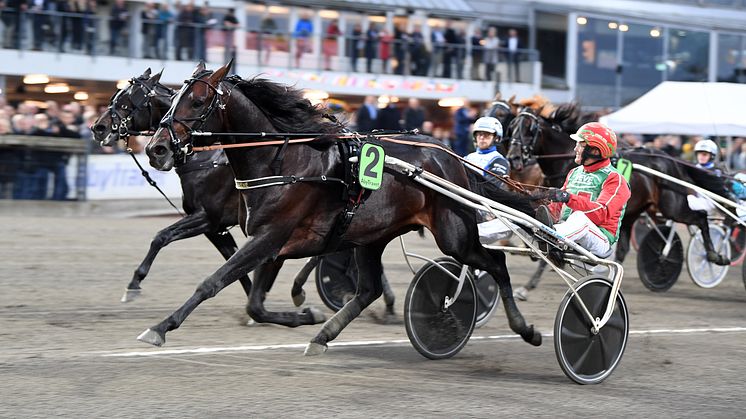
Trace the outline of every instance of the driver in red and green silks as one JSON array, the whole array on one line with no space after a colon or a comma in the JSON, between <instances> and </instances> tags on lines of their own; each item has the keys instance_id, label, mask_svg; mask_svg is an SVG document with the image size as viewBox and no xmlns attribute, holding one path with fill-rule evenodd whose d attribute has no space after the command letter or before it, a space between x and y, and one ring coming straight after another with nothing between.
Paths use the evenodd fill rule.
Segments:
<instances>
[{"instance_id":1,"label":"driver in red and green silks","mask_svg":"<svg viewBox=\"0 0 746 419\"><path fill-rule=\"evenodd\" d=\"M572 137L577 143L575 149L575 162L580 165L569 172L562 189L552 188L536 193L533 197L553 201L548 207L541 206L537 211L537 218L549 225L558 222L554 227L559 234L583 247L596 255L606 255L619 236L619 230L630 193L629 182L610 164L610 157L615 154L617 145L616 134L608 127L598 122L584 124Z\"/></svg>"}]
</instances>

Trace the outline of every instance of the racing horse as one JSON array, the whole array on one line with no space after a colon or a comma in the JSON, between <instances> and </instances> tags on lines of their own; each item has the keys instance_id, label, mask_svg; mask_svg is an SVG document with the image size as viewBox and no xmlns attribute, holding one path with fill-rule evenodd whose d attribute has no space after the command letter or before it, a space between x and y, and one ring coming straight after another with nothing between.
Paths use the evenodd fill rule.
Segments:
<instances>
[{"instance_id":1,"label":"racing horse","mask_svg":"<svg viewBox=\"0 0 746 419\"><path fill-rule=\"evenodd\" d=\"M360 204L362 194L345 194L353 185L344 181L349 168L346 150L356 140L340 141L342 128L323 120L321 111L304 98L299 90L259 78L244 80L237 76L226 77L231 66L231 62L215 71L197 71L185 82L146 149L152 167L167 171L191 149L216 143L217 136L225 149L238 185L256 188L242 190L241 197L247 216L241 226L250 239L225 264L201 283L191 297L170 316L141 334L137 339L158 346L164 344L166 333L179 327L197 306L243 275L267 262L314 256L338 249L354 248L359 272L356 294L327 322L307 346L305 355L317 355L326 351L328 342L332 340L370 304L382 294L381 256L387 242L422 225L431 231L441 251L461 262L489 272L498 284L511 329L532 345L541 345L541 334L526 323L513 298L504 252L484 248L479 242L475 211L384 167L381 171L382 186ZM477 175L431 138L419 135L401 135L378 141L386 154L409 162L459 185L530 214L534 211L527 198L478 181ZM294 144L286 137L277 141L259 141L239 133L307 133L312 136ZM337 220L348 220L347 214L355 209L355 214L347 228L341 228ZM261 288L266 277L256 276L254 288ZM220 133L212 136L195 135L198 131ZM279 158L279 170L272 171L272 162ZM404 142L425 145L418 148Z\"/></svg>"},{"instance_id":2,"label":"racing horse","mask_svg":"<svg viewBox=\"0 0 746 419\"><path fill-rule=\"evenodd\" d=\"M180 162L176 168L182 187L182 206L186 216L156 234L144 259L135 271L133 277L127 287L121 301L128 302L140 295L142 283L160 250L172 242L204 234L226 260L239 248L228 230L238 224L240 211L238 190L233 186L233 172L228 165L225 153L219 150L211 153L196 153L186 157L185 163ZM114 94L107 109L92 125L95 140L106 146L111 146L120 139L126 139L131 135L155 130L162 117L171 106L171 98L175 92L159 82L162 72L151 76L151 72L148 68L141 76L131 79L128 86ZM274 323L289 326L318 323L325 320L324 314L313 307L305 308L300 314L276 317L266 312L262 305L251 307L247 305L246 311L253 320L260 323ZM303 282L297 280L293 300L299 307L303 302L298 295L304 295L302 288ZM393 292L387 299L387 314L393 314ZM247 278L241 282L248 299L250 292L250 283Z\"/></svg>"},{"instance_id":3,"label":"racing horse","mask_svg":"<svg viewBox=\"0 0 746 419\"><path fill-rule=\"evenodd\" d=\"M627 205L620 229L620 233L615 256L618 261L622 263L629 250L629 243L632 227L637 218L645 211L654 217L659 212L667 219L688 225L695 225L701 230L708 261L721 265L729 264L727 258L715 252L709 232L707 213L690 209L686 198L688 191L684 187L638 171L633 171L630 180L630 189L634 191ZM525 109L512 121L508 131L511 143L507 158L511 161L522 162L530 156L537 157L552 187L561 187L568 172L575 164L573 159L575 143L566 131L569 130L563 116L552 119L546 119L530 109ZM724 179L704 170L677 161L660 150L640 148L618 150L619 156L638 164L643 165L690 183L697 184L722 196L727 196L727 187Z\"/></svg>"}]
</instances>

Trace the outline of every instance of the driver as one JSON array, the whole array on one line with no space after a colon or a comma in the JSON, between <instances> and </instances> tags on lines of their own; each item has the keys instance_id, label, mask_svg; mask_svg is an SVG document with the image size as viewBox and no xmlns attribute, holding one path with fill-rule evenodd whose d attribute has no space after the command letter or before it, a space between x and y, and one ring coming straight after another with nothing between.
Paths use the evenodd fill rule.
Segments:
<instances>
[{"instance_id":1,"label":"driver","mask_svg":"<svg viewBox=\"0 0 746 419\"><path fill-rule=\"evenodd\" d=\"M465 156L465 160L477 166L467 165L467 167L481 174L489 182L502 188L503 182L486 172L488 171L501 176L509 174L509 163L502 154L497 151L496 144L502 137L503 131L501 123L495 117L480 117L474 124L472 128L472 137L476 144L476 151ZM498 240L505 239L511 235L510 228L490 214L485 212L480 212L480 218L487 221L478 223L478 229L481 243L488 244Z\"/></svg>"},{"instance_id":2,"label":"driver","mask_svg":"<svg viewBox=\"0 0 746 419\"><path fill-rule=\"evenodd\" d=\"M537 219L552 227L565 238L576 243L598 256L605 256L610 252L612 244L618 240L619 229L630 194L629 182L611 165L609 158L616 153L617 141L616 134L607 126L598 122L590 122L582 126L570 137L577 142L575 148L575 162L580 165L569 172L562 189L552 188L539 191L533 195L535 199L547 199L553 202L547 207L542 205L537 210ZM555 220L561 221L553 226Z\"/></svg>"}]
</instances>

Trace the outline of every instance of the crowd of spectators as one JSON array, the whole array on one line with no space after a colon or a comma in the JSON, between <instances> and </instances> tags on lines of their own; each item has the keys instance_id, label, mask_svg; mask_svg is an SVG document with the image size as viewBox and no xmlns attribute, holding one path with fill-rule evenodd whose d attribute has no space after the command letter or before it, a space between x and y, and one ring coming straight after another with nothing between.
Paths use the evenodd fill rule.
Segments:
<instances>
[{"instance_id":1,"label":"crowd of spectators","mask_svg":"<svg viewBox=\"0 0 746 419\"><path fill-rule=\"evenodd\" d=\"M32 147L0 148L0 199L45 199L64 200L68 198L70 190L66 174L70 153L53 151ZM101 112L92 106L82 106L77 101L61 105L54 101L46 101L44 109L23 102L13 107L0 95L0 135L13 135L36 136L80 139L90 143L92 136L89 128ZM100 152L114 152L113 151L91 146Z\"/></svg>"},{"instance_id":2,"label":"crowd of spectators","mask_svg":"<svg viewBox=\"0 0 746 419\"><path fill-rule=\"evenodd\" d=\"M143 58L195 61L207 59L208 41L225 47L224 61L235 57L236 48L233 34L240 26L234 9L213 9L206 0L200 7L192 0L185 2L145 2L139 14L139 28L134 27L132 4L122 0L115 0L105 15L97 15L97 0L0 0L0 23L3 47L65 52L77 52L91 54L129 55L136 49ZM481 80L495 80L497 63L504 60L507 64L509 81L519 81L519 64L523 54L517 30L512 28L499 35L496 27L478 29L468 38L463 28L456 28L450 20L430 28L429 39L427 43L421 26L416 23L408 33L401 24L396 25L391 33L377 23L371 22L365 31L360 24L351 25L346 34L341 32L338 22L332 21L323 28L315 28L311 15L304 11L293 28L282 28L268 12L259 23L246 28L249 38L257 41L251 45L259 51L255 58L268 65L272 50L289 50L288 39L295 43L293 65L301 68L304 55L312 52L312 38L318 36L321 40L321 54L324 69L333 70L332 59L340 53L339 42L344 43L343 53L348 61L340 60L339 69L394 74ZM130 46L131 31L140 31L142 45ZM471 61L471 73L464 75L468 57ZM358 62L363 60L365 64L359 68Z\"/></svg>"}]
</instances>

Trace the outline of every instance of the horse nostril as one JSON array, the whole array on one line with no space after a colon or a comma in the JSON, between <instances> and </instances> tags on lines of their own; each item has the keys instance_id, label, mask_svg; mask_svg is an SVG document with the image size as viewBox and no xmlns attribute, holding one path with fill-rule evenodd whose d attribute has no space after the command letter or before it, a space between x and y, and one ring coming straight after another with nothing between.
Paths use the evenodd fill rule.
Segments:
<instances>
[{"instance_id":1,"label":"horse nostril","mask_svg":"<svg viewBox=\"0 0 746 419\"><path fill-rule=\"evenodd\" d=\"M103 134L106 128L101 124L97 124L92 127L92 129L93 131L98 134Z\"/></svg>"},{"instance_id":2,"label":"horse nostril","mask_svg":"<svg viewBox=\"0 0 746 419\"><path fill-rule=\"evenodd\" d=\"M158 145L153 147L152 152L155 156L162 157L166 155L168 151L167 147L160 145Z\"/></svg>"}]
</instances>

